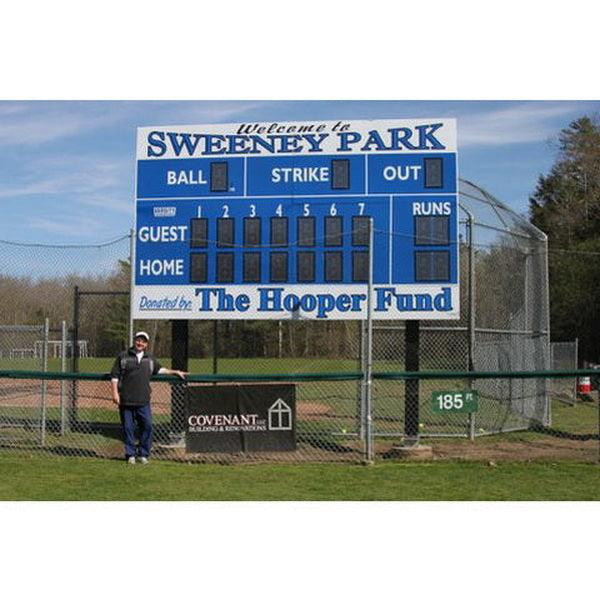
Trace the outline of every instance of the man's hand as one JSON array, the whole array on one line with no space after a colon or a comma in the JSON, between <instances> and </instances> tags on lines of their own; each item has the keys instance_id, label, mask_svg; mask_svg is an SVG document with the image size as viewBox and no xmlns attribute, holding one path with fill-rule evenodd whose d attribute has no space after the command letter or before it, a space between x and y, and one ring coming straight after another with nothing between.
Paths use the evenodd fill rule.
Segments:
<instances>
[{"instance_id":1,"label":"man's hand","mask_svg":"<svg viewBox=\"0 0 600 600\"><path fill-rule=\"evenodd\" d=\"M185 379L185 376L189 373L184 371L172 369L164 367L160 367L162 368L158 371L158 374L165 375L175 375L179 377L181 379Z\"/></svg>"},{"instance_id":2,"label":"man's hand","mask_svg":"<svg viewBox=\"0 0 600 600\"><path fill-rule=\"evenodd\" d=\"M114 379L112 380L111 380L112 402L118 406L120 406L120 397L118 385L118 380Z\"/></svg>"}]
</instances>

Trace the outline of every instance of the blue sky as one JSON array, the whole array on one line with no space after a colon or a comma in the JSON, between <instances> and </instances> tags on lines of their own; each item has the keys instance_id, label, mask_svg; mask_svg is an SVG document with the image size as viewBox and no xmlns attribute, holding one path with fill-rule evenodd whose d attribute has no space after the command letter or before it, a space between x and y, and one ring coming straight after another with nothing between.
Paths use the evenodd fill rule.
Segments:
<instances>
[{"instance_id":1,"label":"blue sky","mask_svg":"<svg viewBox=\"0 0 600 600\"><path fill-rule=\"evenodd\" d=\"M459 150L459 176L481 186L519 213L528 214L528 196L534 191L538 175L547 173L556 158L558 133L580 116L600 113L600 101L552 100L528 101L394 101L272 100L198 101L106 101L84 100L30 101L0 101L0 201L2 208L0 239L16 242L57 244L87 244L104 242L125 235L134 223L135 127L152 125L352 119L457 118Z\"/></svg>"}]
</instances>

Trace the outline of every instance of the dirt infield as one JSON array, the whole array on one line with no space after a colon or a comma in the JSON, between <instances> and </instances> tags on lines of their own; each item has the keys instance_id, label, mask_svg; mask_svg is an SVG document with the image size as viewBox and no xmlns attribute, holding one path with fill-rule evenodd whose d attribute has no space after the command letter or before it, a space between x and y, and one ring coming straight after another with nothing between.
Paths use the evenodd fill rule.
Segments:
<instances>
[{"instance_id":1,"label":"dirt infield","mask_svg":"<svg viewBox=\"0 0 600 600\"><path fill-rule=\"evenodd\" d=\"M572 440L549 437L547 439L522 441L504 441L500 440L492 442L480 440L461 444L435 441L431 443L434 459L451 459L497 461L509 460L516 461L567 461L582 462L597 461L600 457L599 442L595 440ZM500 433L497 437L502 438Z\"/></svg>"}]
</instances>

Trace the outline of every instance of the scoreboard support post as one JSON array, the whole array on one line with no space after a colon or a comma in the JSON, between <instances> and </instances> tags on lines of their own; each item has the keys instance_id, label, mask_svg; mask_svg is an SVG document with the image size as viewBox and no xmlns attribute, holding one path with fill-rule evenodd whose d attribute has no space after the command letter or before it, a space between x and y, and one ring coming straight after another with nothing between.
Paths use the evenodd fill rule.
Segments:
<instances>
[{"instance_id":1,"label":"scoreboard support post","mask_svg":"<svg viewBox=\"0 0 600 600\"><path fill-rule=\"evenodd\" d=\"M418 444L419 436L419 379L407 379L405 385L405 436L408 444ZM405 370L409 372L415 372L419 371L420 355L420 346L419 342L420 332L420 321L406 321L405 338Z\"/></svg>"},{"instance_id":2,"label":"scoreboard support post","mask_svg":"<svg viewBox=\"0 0 600 600\"><path fill-rule=\"evenodd\" d=\"M217 375L218 369L218 359L219 343L218 324L218 320L213 321L212 334L212 373Z\"/></svg>"},{"instance_id":3,"label":"scoreboard support post","mask_svg":"<svg viewBox=\"0 0 600 600\"><path fill-rule=\"evenodd\" d=\"M175 319L171 321L172 339L172 349L171 368L184 371L188 371L189 345L189 320ZM172 384L171 393L171 437L178 439L183 436L185 425L185 401L186 383L179 383Z\"/></svg>"}]
</instances>

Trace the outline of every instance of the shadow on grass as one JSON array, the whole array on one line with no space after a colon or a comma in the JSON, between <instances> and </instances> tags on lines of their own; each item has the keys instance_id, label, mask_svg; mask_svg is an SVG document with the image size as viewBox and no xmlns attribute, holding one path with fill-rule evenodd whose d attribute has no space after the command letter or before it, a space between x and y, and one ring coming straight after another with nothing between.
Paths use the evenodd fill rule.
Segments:
<instances>
[{"instance_id":1,"label":"shadow on grass","mask_svg":"<svg viewBox=\"0 0 600 600\"><path fill-rule=\"evenodd\" d=\"M546 427L541 425L536 425L529 428L536 433L542 433L554 437L564 439L581 441L600 440L600 434L578 434L558 429Z\"/></svg>"},{"instance_id":2,"label":"shadow on grass","mask_svg":"<svg viewBox=\"0 0 600 600\"><path fill-rule=\"evenodd\" d=\"M357 449L342 445L331 439L312 436L300 435L297 441L300 443L304 443L316 449L330 452L341 453L356 453Z\"/></svg>"}]
</instances>

